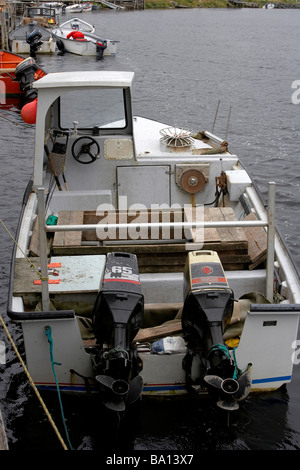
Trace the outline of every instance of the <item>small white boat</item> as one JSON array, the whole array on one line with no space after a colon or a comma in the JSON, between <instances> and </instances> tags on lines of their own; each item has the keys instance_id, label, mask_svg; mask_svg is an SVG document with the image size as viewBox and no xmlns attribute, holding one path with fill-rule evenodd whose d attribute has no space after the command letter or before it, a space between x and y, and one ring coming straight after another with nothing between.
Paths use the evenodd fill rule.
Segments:
<instances>
[{"instance_id":1,"label":"small white boat","mask_svg":"<svg viewBox=\"0 0 300 470\"><path fill-rule=\"evenodd\" d=\"M103 56L112 56L116 55L118 41L104 38L94 33L94 29L92 25L78 18L74 18L67 21L60 25L51 32L58 48L61 53L69 52L81 56L97 56L100 58Z\"/></svg>"},{"instance_id":2,"label":"small white boat","mask_svg":"<svg viewBox=\"0 0 300 470\"><path fill-rule=\"evenodd\" d=\"M83 7L82 11L84 12L88 12L92 11L93 4L89 2L85 2L87 3L83 3L82 6Z\"/></svg>"},{"instance_id":3,"label":"small white boat","mask_svg":"<svg viewBox=\"0 0 300 470\"><path fill-rule=\"evenodd\" d=\"M46 2L41 5L42 7L46 7L54 9L57 15L62 13L65 7L65 4L60 2Z\"/></svg>"},{"instance_id":4,"label":"small white boat","mask_svg":"<svg viewBox=\"0 0 300 470\"><path fill-rule=\"evenodd\" d=\"M78 13L82 12L83 8L84 7L80 4L73 4L65 7L65 12L68 13Z\"/></svg>"},{"instance_id":5,"label":"small white boat","mask_svg":"<svg viewBox=\"0 0 300 470\"><path fill-rule=\"evenodd\" d=\"M87 33L94 33L95 31L95 27L80 18L74 17L60 24L54 31L56 31L56 29L61 29L61 30L66 32L67 34L73 30L82 31L80 32Z\"/></svg>"},{"instance_id":6,"label":"small white boat","mask_svg":"<svg viewBox=\"0 0 300 470\"><path fill-rule=\"evenodd\" d=\"M54 54L56 49L56 45L54 39L53 41L52 32L50 28L45 28L37 25L35 21L24 25L17 28L9 33L9 39L11 51L16 54L29 54L33 57L37 54Z\"/></svg>"},{"instance_id":7,"label":"small white boat","mask_svg":"<svg viewBox=\"0 0 300 470\"><path fill-rule=\"evenodd\" d=\"M8 306L8 317L22 327L27 367L34 383L39 389L66 392L95 392L106 408L123 416L142 395L172 399L182 396L194 400L212 393L218 407L227 411L237 410L249 393L275 390L291 381L296 354L300 307L300 280L292 259L275 227L275 182L269 182L267 206L263 201L248 173L236 154L230 153L227 142L208 131L195 132L170 126L165 123L133 115L131 95L133 76L131 72L84 71L78 72L49 73L32 85L38 92L37 103L33 173L24 197L12 260Z\"/></svg>"}]
</instances>

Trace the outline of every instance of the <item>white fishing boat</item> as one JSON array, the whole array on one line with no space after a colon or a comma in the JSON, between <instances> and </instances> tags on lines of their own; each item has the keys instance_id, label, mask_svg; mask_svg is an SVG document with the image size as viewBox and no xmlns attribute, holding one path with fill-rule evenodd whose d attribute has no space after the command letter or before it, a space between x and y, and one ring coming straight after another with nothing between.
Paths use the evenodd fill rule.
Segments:
<instances>
[{"instance_id":1,"label":"white fishing boat","mask_svg":"<svg viewBox=\"0 0 300 470\"><path fill-rule=\"evenodd\" d=\"M57 28L53 29L52 34L55 41L60 52L63 53L67 52L82 56L92 56L94 55L99 57L106 56L112 56L116 55L118 41L104 38L94 33L94 27L88 23L78 18L73 18L58 26Z\"/></svg>"},{"instance_id":2,"label":"white fishing boat","mask_svg":"<svg viewBox=\"0 0 300 470\"><path fill-rule=\"evenodd\" d=\"M83 3L82 6L82 11L84 12L88 12L92 11L93 4L89 2L85 2L87 3Z\"/></svg>"},{"instance_id":3,"label":"white fishing boat","mask_svg":"<svg viewBox=\"0 0 300 470\"><path fill-rule=\"evenodd\" d=\"M43 54L54 54L56 49L56 45L53 39L51 29L47 27L46 28L38 25L35 21L31 22L18 27L14 30L9 33L9 38L10 48L13 53L18 54L29 54L34 57L36 53Z\"/></svg>"},{"instance_id":4,"label":"white fishing boat","mask_svg":"<svg viewBox=\"0 0 300 470\"><path fill-rule=\"evenodd\" d=\"M65 4L61 2L46 2L41 4L42 7L46 7L54 9L57 15L61 14L64 10L65 6Z\"/></svg>"},{"instance_id":5,"label":"white fishing boat","mask_svg":"<svg viewBox=\"0 0 300 470\"><path fill-rule=\"evenodd\" d=\"M96 32L94 26L85 21L80 18L76 17L74 17L60 24L57 29L60 29L68 34L70 32L74 30L80 31L84 33L92 33ZM56 30L55 28L54 31Z\"/></svg>"},{"instance_id":6,"label":"white fishing boat","mask_svg":"<svg viewBox=\"0 0 300 470\"><path fill-rule=\"evenodd\" d=\"M80 4L74 4L66 6L65 11L67 13L78 13L82 12L83 8L84 7Z\"/></svg>"},{"instance_id":7,"label":"white fishing boat","mask_svg":"<svg viewBox=\"0 0 300 470\"><path fill-rule=\"evenodd\" d=\"M236 154L231 153L227 142L208 131L194 132L186 129L174 128L165 123L132 115L131 89L134 75L130 72L86 71L80 72L49 73L32 85L38 91L33 172L24 196L12 261L8 316L22 327L27 368L38 389L65 392L95 392L107 409L122 414L142 396L201 398L210 393L220 408L227 411L236 410L250 393L276 390L291 381L300 310L300 281L292 259L275 227L275 182L269 182L267 205L263 202L252 180Z\"/></svg>"}]
</instances>

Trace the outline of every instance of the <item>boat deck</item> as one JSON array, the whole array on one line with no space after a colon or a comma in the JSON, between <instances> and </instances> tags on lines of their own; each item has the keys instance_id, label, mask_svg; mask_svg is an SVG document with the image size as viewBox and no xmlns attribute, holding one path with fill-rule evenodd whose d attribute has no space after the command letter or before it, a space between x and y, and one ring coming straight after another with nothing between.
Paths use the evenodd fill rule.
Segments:
<instances>
[{"instance_id":1,"label":"boat deck","mask_svg":"<svg viewBox=\"0 0 300 470\"><path fill-rule=\"evenodd\" d=\"M264 228L238 227L193 229L187 234L182 230L174 239L174 233L170 230L169 239L165 237L161 228L157 234L155 240L149 231L142 233L139 240L121 237L118 230L115 235L100 241L95 231L76 231L56 232L53 238L49 238L49 252L56 256L93 255L104 255L111 251L126 251L135 253L138 258L140 273L153 272L182 272L186 259L187 250L204 249L217 251L225 270L244 269L253 269L265 260L267 249L267 236ZM58 215L57 225L83 225L107 223L110 217L111 223L117 223L125 218L129 223L134 221L137 216L119 212L105 215L105 222L103 216L97 215L95 211L61 211ZM232 221L237 219L231 207L204 208L204 220ZM31 240L29 251L30 256L39 256L38 241L38 224L36 223ZM178 215L186 221L195 220L195 214L185 208L184 213ZM140 214L144 221L150 221L153 213ZM172 212L167 214L171 222L179 219L176 214ZM156 220L161 221L165 220L166 213L159 212ZM254 219L255 215L251 214L247 218Z\"/></svg>"}]
</instances>

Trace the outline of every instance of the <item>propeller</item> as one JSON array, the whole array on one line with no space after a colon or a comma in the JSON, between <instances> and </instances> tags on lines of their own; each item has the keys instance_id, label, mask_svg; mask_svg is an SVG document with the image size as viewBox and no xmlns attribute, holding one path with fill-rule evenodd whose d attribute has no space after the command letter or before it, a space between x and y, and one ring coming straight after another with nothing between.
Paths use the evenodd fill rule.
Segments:
<instances>
[{"instance_id":1,"label":"propeller","mask_svg":"<svg viewBox=\"0 0 300 470\"><path fill-rule=\"evenodd\" d=\"M249 364L245 372L243 372L237 380L230 378L223 379L216 375L208 375L204 377L205 382L211 386L215 388L220 390L221 395L221 399L217 402L217 406L223 409L228 411L232 411L237 410L239 406L238 402L243 400L249 395L251 388L251 364Z\"/></svg>"},{"instance_id":2,"label":"propeller","mask_svg":"<svg viewBox=\"0 0 300 470\"><path fill-rule=\"evenodd\" d=\"M143 386L143 379L141 376L137 376L129 383L124 380L120 379L115 379L112 377L105 375L98 375L94 378L110 392L107 398L105 398L103 402L106 407L114 411L120 412L125 411L127 405L131 404L138 400L142 392Z\"/></svg>"}]
</instances>

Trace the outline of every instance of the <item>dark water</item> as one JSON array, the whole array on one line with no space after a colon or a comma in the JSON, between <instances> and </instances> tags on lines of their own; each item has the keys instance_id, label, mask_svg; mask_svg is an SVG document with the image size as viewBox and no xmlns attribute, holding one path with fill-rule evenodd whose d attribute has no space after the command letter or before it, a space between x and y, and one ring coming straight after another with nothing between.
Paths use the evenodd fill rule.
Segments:
<instances>
[{"instance_id":1,"label":"dark water","mask_svg":"<svg viewBox=\"0 0 300 470\"><path fill-rule=\"evenodd\" d=\"M292 82L300 79L299 30L300 10L207 10L180 10L165 11L105 12L95 11L83 14L84 19L94 24L98 33L110 38L120 40L117 56L98 61L93 58L82 58L70 55L50 57L41 56L36 60L46 71L79 70L131 70L136 72L134 90L134 112L138 114L163 121L167 124L184 126L196 131L204 128L211 130L218 102L220 107L214 133L226 137L227 118L231 108L231 119L227 138L231 150L240 156L264 194L265 183L274 180L277 184L277 222L296 263L300 267L299 239L300 165L299 145L300 129L300 105L292 103ZM194 454L204 450L299 450L300 442L299 366L295 366L293 382L285 388L271 394L250 396L228 426L226 417L210 405L209 401L173 405L171 401L144 401L140 413L123 432L123 445L129 456L140 450L148 450L152 452L171 451ZM1 366L0 403L6 426L10 449L14 452L61 449L60 444L39 404L1 327L0 337L7 345L6 366ZM19 207L27 181L32 171L33 129L22 122L17 112L10 109L11 114L0 110L1 161L0 172L0 216L13 233L18 219ZM71 441L74 449L107 451L109 442L116 442L111 434L103 435L103 429L110 421L102 414L96 399L72 399L63 401ZM0 312L5 320L16 343L22 353L22 337L18 327L10 323L6 315L6 303L12 241L0 225L1 240L0 249ZM44 399L64 438L57 397L44 395Z\"/></svg>"}]
</instances>

